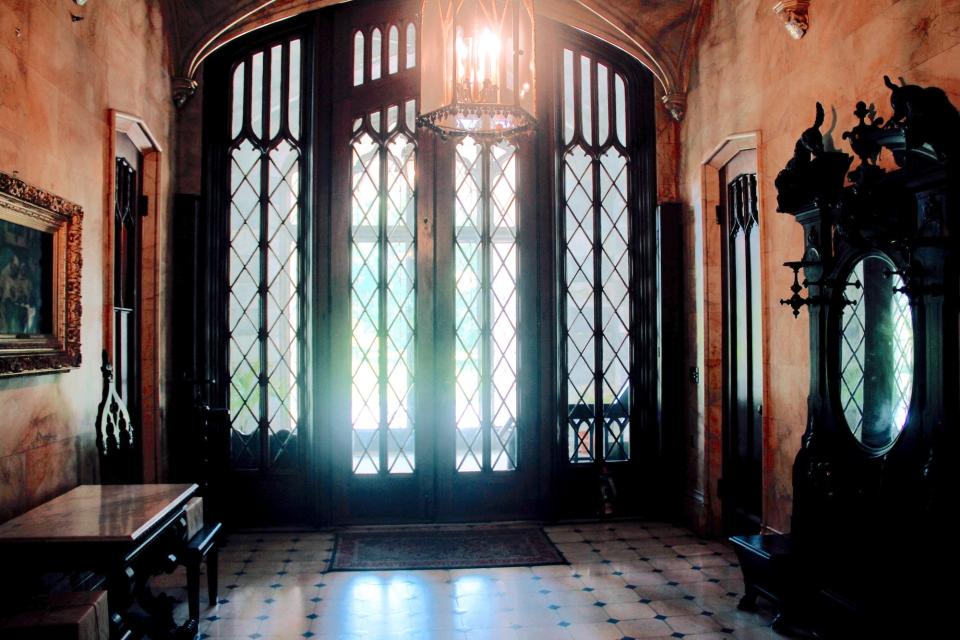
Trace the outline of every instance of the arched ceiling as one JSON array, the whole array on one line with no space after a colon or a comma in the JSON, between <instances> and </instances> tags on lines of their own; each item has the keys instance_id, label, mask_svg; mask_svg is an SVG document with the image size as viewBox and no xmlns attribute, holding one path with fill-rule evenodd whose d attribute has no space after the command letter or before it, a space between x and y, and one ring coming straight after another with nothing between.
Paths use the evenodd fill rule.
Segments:
<instances>
[{"instance_id":1,"label":"arched ceiling","mask_svg":"<svg viewBox=\"0 0 960 640\"><path fill-rule=\"evenodd\" d=\"M637 58L653 72L662 89L664 102L677 118L682 111L689 58L707 0L535 0L537 13L591 33L623 49ZM195 80L200 63L205 57L230 40L255 28L313 9L350 0L166 0L169 8L177 81L181 87L188 87Z\"/></svg>"}]
</instances>

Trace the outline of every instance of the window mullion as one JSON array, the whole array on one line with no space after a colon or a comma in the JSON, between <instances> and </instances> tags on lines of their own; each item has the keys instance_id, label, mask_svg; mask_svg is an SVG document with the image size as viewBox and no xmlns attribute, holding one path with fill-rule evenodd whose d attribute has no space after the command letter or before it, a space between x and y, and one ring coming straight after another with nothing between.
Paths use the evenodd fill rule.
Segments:
<instances>
[{"instance_id":1,"label":"window mullion","mask_svg":"<svg viewBox=\"0 0 960 640\"><path fill-rule=\"evenodd\" d=\"M593 292L594 318L593 316L594 366L594 422L593 429L594 453L593 458L596 463L604 458L603 444L604 422L603 391L604 378L603 365L603 357L602 302L603 290L601 273L602 261L601 232L602 217L600 174L600 162L598 157L592 157L591 162L591 170L593 177L592 209L593 213Z\"/></svg>"},{"instance_id":2,"label":"window mullion","mask_svg":"<svg viewBox=\"0 0 960 640\"><path fill-rule=\"evenodd\" d=\"M387 275L387 179L387 147L382 135L378 135L379 173L378 216L378 333L378 374L379 406L379 448L380 474L385 475L389 474L388 463L388 415L387 404L388 388L387 371L388 367L387 352L388 345L387 328ZM386 126L386 109L381 109L381 132Z\"/></svg>"},{"instance_id":3,"label":"window mullion","mask_svg":"<svg viewBox=\"0 0 960 640\"><path fill-rule=\"evenodd\" d=\"M268 381L268 322L267 305L268 285L268 248L269 182L269 155L266 149L262 147L260 165L260 209L259 250L260 278L258 295L259 301L259 317L260 329L259 334L260 368L258 384L260 388L260 406L259 435L261 447L261 470L269 470Z\"/></svg>"},{"instance_id":4,"label":"window mullion","mask_svg":"<svg viewBox=\"0 0 960 640\"><path fill-rule=\"evenodd\" d=\"M481 336L481 421L483 454L482 466L484 470L491 470L492 466L492 377L492 339L491 322L492 306L491 301L492 293L491 272L491 200L490 173L491 153L490 144L484 143L481 148L480 159L482 166L481 204L482 209L481 218L481 297L482 313Z\"/></svg>"}]
</instances>

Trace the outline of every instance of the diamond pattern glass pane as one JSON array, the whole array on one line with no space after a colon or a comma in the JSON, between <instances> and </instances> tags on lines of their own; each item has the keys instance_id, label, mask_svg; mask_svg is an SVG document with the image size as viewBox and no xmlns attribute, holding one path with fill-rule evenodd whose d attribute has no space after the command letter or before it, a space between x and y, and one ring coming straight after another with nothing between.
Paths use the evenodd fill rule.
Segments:
<instances>
[{"instance_id":1,"label":"diamond pattern glass pane","mask_svg":"<svg viewBox=\"0 0 960 640\"><path fill-rule=\"evenodd\" d=\"M380 111L370 113L365 120L371 130L361 130L353 140L351 239L352 394L353 470L356 474L412 473L415 469L414 365L415 361L416 227L415 173L416 147L412 134L400 119L399 105L387 106L385 120ZM380 129L383 123L391 136L388 140Z\"/></svg>"},{"instance_id":2,"label":"diamond pattern glass pane","mask_svg":"<svg viewBox=\"0 0 960 640\"><path fill-rule=\"evenodd\" d=\"M848 286L845 291L848 304L843 313L843 322L841 331L840 394L841 406L849 428L857 440L861 439L863 419L864 373L865 351L865 305L861 303L863 296L863 263L859 262L851 271L847 280Z\"/></svg>"},{"instance_id":3,"label":"diamond pattern glass pane","mask_svg":"<svg viewBox=\"0 0 960 640\"><path fill-rule=\"evenodd\" d=\"M231 424L234 434L232 453L234 464L241 468L257 467L259 463L259 450L251 450L251 440L259 444L257 436L261 414L261 401L259 380L261 369L261 354L259 336L261 302L258 290L262 275L259 248L261 221L260 194L259 190L261 161L260 152L247 140L231 153L230 185L231 189L229 275L230 293L228 306L230 333L230 343L228 352L230 379L229 402Z\"/></svg>"},{"instance_id":4,"label":"diamond pattern glass pane","mask_svg":"<svg viewBox=\"0 0 960 640\"><path fill-rule=\"evenodd\" d=\"M455 355L456 469L461 472L504 471L514 470L517 465L517 375L518 357L517 246L516 147L506 143L484 145L469 137L457 146L455 174L455 318L456 328Z\"/></svg>"},{"instance_id":5,"label":"diamond pattern glass pane","mask_svg":"<svg viewBox=\"0 0 960 640\"><path fill-rule=\"evenodd\" d=\"M595 358L594 241L593 177L592 162L580 146L566 154L564 163L565 243L564 265L565 269L566 361L566 389L569 457L571 462L588 462L594 459L593 433L595 398Z\"/></svg>"},{"instance_id":6,"label":"diamond pattern glass pane","mask_svg":"<svg viewBox=\"0 0 960 640\"><path fill-rule=\"evenodd\" d=\"M489 283L485 294L488 298L490 335L488 348L490 356L490 411L492 432L490 457L492 470L512 470L516 468L517 443L517 264L516 147L502 142L489 148L490 212Z\"/></svg>"},{"instance_id":7,"label":"diamond pattern glass pane","mask_svg":"<svg viewBox=\"0 0 960 640\"><path fill-rule=\"evenodd\" d=\"M911 399L913 382L914 352L912 316L908 297L902 293L894 293L891 297L891 312L893 320L894 372L894 400L893 423L898 432L902 430L905 425ZM900 277L896 275L891 278L891 285L894 290L903 287L903 283Z\"/></svg>"},{"instance_id":8,"label":"diamond pattern glass pane","mask_svg":"<svg viewBox=\"0 0 960 640\"><path fill-rule=\"evenodd\" d=\"M232 80L232 135L261 137L264 133L263 110L265 100L268 111L267 135L282 137L271 149L249 139L236 140L230 155L230 209L228 273L229 299L227 311L229 332L228 364L232 462L236 469L296 468L300 457L297 444L301 399L299 395L301 351L300 332L300 170L303 162L296 142L289 138L299 135L299 93L299 41L295 40L252 54L250 62L239 65ZM285 116L290 124L286 139L279 135ZM245 95L250 101L250 113L244 114L243 105ZM270 85L265 87L265 67L269 65ZM286 90L280 80L285 76L289 81ZM250 79L244 74L248 63Z\"/></svg>"},{"instance_id":9,"label":"diamond pattern glass pane","mask_svg":"<svg viewBox=\"0 0 960 640\"><path fill-rule=\"evenodd\" d=\"M631 312L634 301L631 289L632 259L630 249L631 217L635 214L628 197L632 169L627 153L626 86L622 75L608 62L565 48L562 53L563 77L563 130L559 137L566 148L560 170L563 189L561 220L563 246L560 255L562 271L560 310L563 316L561 347L564 365L559 391L566 404L566 438L570 463L589 463L597 460L625 461L631 458L630 434L632 349Z\"/></svg>"},{"instance_id":10,"label":"diamond pattern glass pane","mask_svg":"<svg viewBox=\"0 0 960 640\"><path fill-rule=\"evenodd\" d=\"M269 153L268 185L269 191L267 225L267 288L265 300L266 314L267 424L269 431L271 467L295 466L298 455L296 445L298 434L299 319L299 226L300 160L299 151L287 142L282 142Z\"/></svg>"},{"instance_id":11,"label":"diamond pattern glass pane","mask_svg":"<svg viewBox=\"0 0 960 640\"><path fill-rule=\"evenodd\" d=\"M482 232L483 228L482 186L483 182L482 146L469 136L457 146L455 173L455 292L455 368L456 470L463 472L477 472L483 468L482 435L483 400L482 395L482 363L484 305Z\"/></svg>"},{"instance_id":12,"label":"diamond pattern glass pane","mask_svg":"<svg viewBox=\"0 0 960 640\"><path fill-rule=\"evenodd\" d=\"M380 249L379 218L380 171L380 144L365 132L353 142L352 159L351 258L352 380L353 472L360 474L378 473L380 466L379 443L380 409L380 354L379 333L380 307Z\"/></svg>"},{"instance_id":13,"label":"diamond pattern glass pane","mask_svg":"<svg viewBox=\"0 0 960 640\"><path fill-rule=\"evenodd\" d=\"M616 149L610 148L600 159L600 192L601 196L599 253L601 293L600 306L602 345L602 396L604 416L604 459L611 461L629 460L629 427L630 405L629 391L630 353L630 259L628 247L629 217L626 194L627 176L627 161Z\"/></svg>"},{"instance_id":14,"label":"diamond pattern glass pane","mask_svg":"<svg viewBox=\"0 0 960 640\"><path fill-rule=\"evenodd\" d=\"M413 403L415 323L415 166L415 146L408 136L401 133L393 138L387 146L386 239L386 381L387 465L390 473L408 473L414 471L414 422L412 414Z\"/></svg>"}]
</instances>

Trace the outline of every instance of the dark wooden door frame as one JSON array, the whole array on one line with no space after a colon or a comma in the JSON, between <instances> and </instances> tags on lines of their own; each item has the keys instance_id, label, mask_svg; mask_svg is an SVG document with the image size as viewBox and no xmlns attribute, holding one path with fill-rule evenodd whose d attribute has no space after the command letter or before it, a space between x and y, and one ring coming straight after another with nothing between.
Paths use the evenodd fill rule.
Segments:
<instances>
[{"instance_id":1,"label":"dark wooden door frame","mask_svg":"<svg viewBox=\"0 0 960 640\"><path fill-rule=\"evenodd\" d=\"M212 467L227 471L228 478L215 481L225 521L235 524L310 524L318 521L318 505L308 498L311 478L316 476L312 456L305 453L315 447L309 415L312 410L307 393L300 393L299 468L291 471L233 470L230 463L229 374L228 370L230 334L227 313L230 291L228 273L230 206L230 119L224 113L229 102L233 65L247 55L296 38L301 40L301 78L313 75L313 15L283 22L275 28L258 31L228 46L204 63L204 77L202 199L203 211L199 227L199 251L203 273L198 288L198 327L196 376L193 382L197 402L213 409L215 416L226 415L226 424L215 424L217 451L212 454ZM312 85L304 81L301 85L301 151L304 157L300 189L300 247L310 246L314 235L311 225L314 203L307 195L312 192L311 136L314 127ZM311 389L310 362L314 333L307 329L306 319L314 300L312 286L313 274L304 260L299 267L301 341L300 370L304 375L302 389Z\"/></svg>"},{"instance_id":2,"label":"dark wooden door frame","mask_svg":"<svg viewBox=\"0 0 960 640\"><path fill-rule=\"evenodd\" d=\"M630 310L630 328L632 336L630 390L634 396L630 413L632 453L629 461L607 465L619 493L618 514L663 513L666 492L644 490L657 484L665 439L661 431L658 359L659 335L658 319L656 174L653 76L635 59L607 43L559 23L544 19L538 22L538 113L543 119L540 138L541 178L540 208L549 214L541 216L541 224L552 232L550 245L544 252L542 290L549 292L542 307L549 317L549 341L540 343L545 351L550 351L550 380L543 385L546 421L555 425L550 449L553 461L551 473L556 480L549 498L550 517L595 517L599 504L599 477L604 463L573 464L568 461L567 407L562 403L566 393L560 389L565 361L561 342L564 338L563 315L563 261L561 207L564 197L559 173L562 169L563 82L561 57L564 47L603 62L625 78L628 106L627 133L630 139L627 151L633 169L627 191L630 221L631 289L634 298ZM592 118L597 119L597 93L594 87Z\"/></svg>"},{"instance_id":3,"label":"dark wooden door frame","mask_svg":"<svg viewBox=\"0 0 960 640\"><path fill-rule=\"evenodd\" d=\"M411 497L394 509L396 520L476 520L478 503L491 518L544 517L594 513L598 466L575 473L557 455L565 449L566 429L558 429L557 343L556 186L552 136L557 128L555 79L550 72L541 74L538 135L518 141L520 313L527 327L518 347L526 387L517 473L495 473L480 480L455 478L438 466L441 451L454 449L452 429L443 429L440 408L454 401L438 389L417 385L418 426L427 437L418 438L418 473L405 489ZM396 501L396 493L369 488L369 502L347 511L342 506L357 498L332 452L350 451L337 398L349 398L349 377L336 373L331 363L349 361L349 229L342 208L350 167L343 157L350 152L336 132L350 130L352 100L359 104L377 98L372 86L355 91L342 80L323 89L318 81L303 84L303 152L308 159L303 190L304 253L313 254L302 266L304 340L306 344L304 387L312 399L302 422L301 473L292 476L233 474L238 482L225 492L236 495L235 509L284 490L291 497L282 511L304 524L369 521L370 508ZM297 33L306 53L302 70L304 77L333 78L335 62L320 42L348 44L354 19L375 5L360 2L316 11L245 37L222 50L205 63L204 108L204 190L205 228L201 230L207 261L198 314L203 319L197 379L209 381L208 403L214 407L227 407L226 350L229 330L222 317L228 295L223 258L226 254L223 213L229 206L228 190L222 186L229 169L223 111L230 88L229 66L238 56ZM635 336L631 388L642 391L633 403L633 445L638 453L630 463L630 474L617 473L627 512L652 506L659 496L640 490L643 483L656 480L661 449L657 363L655 176L652 76L632 58L575 30L545 21L538 47L551 53L538 55L544 69L552 69L558 49L550 49L553 35L622 64L628 81L635 84L643 109L633 109L629 126L638 134L631 156L638 169L629 187L629 201L634 208L633 275L637 295L630 323ZM416 369L432 381L443 376L444 335L449 335L452 310L437 294L452 273L450 248L441 239L449 233L452 201L440 196L454 188L442 159L451 157L453 144L418 132L417 273L419 293L416 305L418 342L436 344L436 349L416 349ZM572 496L581 506L567 511ZM264 511L258 519L279 520Z\"/></svg>"},{"instance_id":4,"label":"dark wooden door frame","mask_svg":"<svg viewBox=\"0 0 960 640\"><path fill-rule=\"evenodd\" d=\"M405 101L419 95L419 62L412 70L399 63L396 75L383 72L379 79L371 79L369 65L364 63L364 82L355 87L352 79L354 34L364 29L365 62L370 60L371 32L376 26L381 32L383 52L387 51L388 27L392 22L405 24L417 14L411 0L391 0L387 2L351 2L330 12L334 49L350 52L348 69L331 64L327 69L330 92L318 99L325 101L331 117L330 136L330 173L329 242L322 251L329 257L329 278L318 285L328 289L325 299L329 305L329 361L322 367L329 370L330 388L336 391L327 395L329 406L330 449L318 458L330 466L332 519L339 523L398 521L420 521L428 519L428 503L434 482L430 438L430 415L421 404L429 398L421 392L423 349L414 348L415 473L398 475L383 472L370 476L356 475L352 470L351 373L351 267L350 226L352 195L351 183L353 120L374 111L400 103L399 120L403 119L402 106ZM416 229L415 341L421 342L420 328L426 323L422 315L429 310L430 297L424 295L423 278L430 258L429 229L422 221L428 215L420 204L422 190L421 186L417 192ZM420 154L423 137L416 135L418 169L423 166ZM380 56L386 70L386 55Z\"/></svg>"}]
</instances>

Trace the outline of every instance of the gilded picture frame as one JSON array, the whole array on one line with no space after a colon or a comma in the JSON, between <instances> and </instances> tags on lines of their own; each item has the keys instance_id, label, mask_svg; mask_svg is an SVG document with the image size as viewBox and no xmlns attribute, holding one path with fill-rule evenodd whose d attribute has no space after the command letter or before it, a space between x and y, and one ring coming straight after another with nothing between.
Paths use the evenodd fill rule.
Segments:
<instances>
[{"instance_id":1,"label":"gilded picture frame","mask_svg":"<svg viewBox=\"0 0 960 640\"><path fill-rule=\"evenodd\" d=\"M82 208L55 195L25 183L14 176L0 172L0 377L65 371L81 366L81 254Z\"/></svg>"}]
</instances>

